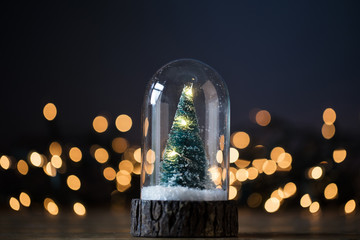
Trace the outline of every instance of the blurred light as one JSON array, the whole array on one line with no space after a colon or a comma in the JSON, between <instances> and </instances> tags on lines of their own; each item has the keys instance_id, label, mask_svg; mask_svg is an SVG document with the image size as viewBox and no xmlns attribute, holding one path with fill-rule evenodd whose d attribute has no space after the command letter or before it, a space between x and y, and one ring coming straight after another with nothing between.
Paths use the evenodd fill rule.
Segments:
<instances>
[{"instance_id":1,"label":"blurred light","mask_svg":"<svg viewBox=\"0 0 360 240\"><path fill-rule=\"evenodd\" d=\"M109 155L107 151L105 151L107 150L103 148L99 148L95 150L94 156L96 160L100 163L104 163L108 161L109 157Z\"/></svg>"},{"instance_id":2,"label":"blurred light","mask_svg":"<svg viewBox=\"0 0 360 240\"><path fill-rule=\"evenodd\" d=\"M266 126L270 123L271 119L271 116L269 112L265 110L261 110L257 112L255 119L258 125L262 126Z\"/></svg>"},{"instance_id":3,"label":"blurred light","mask_svg":"<svg viewBox=\"0 0 360 240\"><path fill-rule=\"evenodd\" d=\"M72 147L69 152L69 156L72 161L77 162L81 161L82 157L82 153L80 149L76 147Z\"/></svg>"},{"instance_id":4,"label":"blurred light","mask_svg":"<svg viewBox=\"0 0 360 240\"><path fill-rule=\"evenodd\" d=\"M285 150L281 147L277 147L273 148L270 155L271 159L277 162L279 157L282 153L285 153Z\"/></svg>"},{"instance_id":5,"label":"blurred light","mask_svg":"<svg viewBox=\"0 0 360 240\"><path fill-rule=\"evenodd\" d=\"M119 171L116 175L116 179L118 183L119 184L123 186L125 186L129 184L130 184L131 180L131 175L129 174L125 174L128 172L121 172Z\"/></svg>"},{"instance_id":6,"label":"blurred light","mask_svg":"<svg viewBox=\"0 0 360 240\"><path fill-rule=\"evenodd\" d=\"M49 103L45 105L43 109L43 114L45 118L49 121L55 120L53 119L55 118L57 114L57 110L55 105L53 103Z\"/></svg>"},{"instance_id":7,"label":"blurred light","mask_svg":"<svg viewBox=\"0 0 360 240\"><path fill-rule=\"evenodd\" d=\"M36 152L32 152L30 156L30 162L36 167L41 167L41 166L43 163L42 158L40 154Z\"/></svg>"},{"instance_id":8,"label":"blurred light","mask_svg":"<svg viewBox=\"0 0 360 240\"><path fill-rule=\"evenodd\" d=\"M236 168L230 167L229 172L229 185L233 185L233 184L236 180L236 171L238 170L234 169Z\"/></svg>"},{"instance_id":9,"label":"blurred light","mask_svg":"<svg viewBox=\"0 0 360 240\"><path fill-rule=\"evenodd\" d=\"M52 215L57 215L59 213L59 209L57 205L54 201L50 200L52 201L49 201L46 208L48 212Z\"/></svg>"},{"instance_id":10,"label":"blurred light","mask_svg":"<svg viewBox=\"0 0 360 240\"><path fill-rule=\"evenodd\" d=\"M323 115L323 120L327 125L331 125L335 122L336 118L336 114L334 110L332 108L328 108L324 110Z\"/></svg>"},{"instance_id":11,"label":"blurred light","mask_svg":"<svg viewBox=\"0 0 360 240\"><path fill-rule=\"evenodd\" d=\"M56 170L50 162L48 162L44 168L44 172L49 176L54 177L56 176Z\"/></svg>"},{"instance_id":12,"label":"blurred light","mask_svg":"<svg viewBox=\"0 0 360 240\"><path fill-rule=\"evenodd\" d=\"M264 207L267 212L272 213L276 212L279 209L280 205L280 201L276 198L272 198L274 197L270 198L265 202L265 203Z\"/></svg>"},{"instance_id":13,"label":"blurred light","mask_svg":"<svg viewBox=\"0 0 360 240\"><path fill-rule=\"evenodd\" d=\"M277 163L279 167L284 169L290 167L292 162L292 156L288 153L282 153L278 156L277 161Z\"/></svg>"},{"instance_id":14,"label":"blurred light","mask_svg":"<svg viewBox=\"0 0 360 240\"><path fill-rule=\"evenodd\" d=\"M117 129L121 132L126 132L130 130L132 126L132 120L128 115L124 114L117 116L115 123Z\"/></svg>"},{"instance_id":15,"label":"blurred light","mask_svg":"<svg viewBox=\"0 0 360 240\"><path fill-rule=\"evenodd\" d=\"M296 185L292 182L290 182L285 185L283 190L284 194L284 198L288 198L295 194L297 190L297 189Z\"/></svg>"},{"instance_id":16,"label":"blurred light","mask_svg":"<svg viewBox=\"0 0 360 240\"><path fill-rule=\"evenodd\" d=\"M112 147L115 152L120 153L124 153L128 147L128 145L129 145L127 140L126 139L121 137L116 137L118 138L114 138L112 142Z\"/></svg>"},{"instance_id":17,"label":"blurred light","mask_svg":"<svg viewBox=\"0 0 360 240\"><path fill-rule=\"evenodd\" d=\"M49 151L51 155L56 155L60 156L62 153L62 149L61 145L57 142L52 142L49 147Z\"/></svg>"},{"instance_id":18,"label":"blurred light","mask_svg":"<svg viewBox=\"0 0 360 240\"><path fill-rule=\"evenodd\" d=\"M134 168L133 164L128 160L122 160L119 164L119 170L121 171L125 171L130 174L131 174Z\"/></svg>"},{"instance_id":19,"label":"blurred light","mask_svg":"<svg viewBox=\"0 0 360 240\"><path fill-rule=\"evenodd\" d=\"M31 200L28 194L24 192L22 192L19 197L19 199L22 205L26 207L29 207L31 203Z\"/></svg>"},{"instance_id":20,"label":"blurred light","mask_svg":"<svg viewBox=\"0 0 360 240\"><path fill-rule=\"evenodd\" d=\"M97 116L93 121L93 127L96 132L101 133L105 132L106 131L108 127L108 123L107 119L103 116Z\"/></svg>"},{"instance_id":21,"label":"blurred light","mask_svg":"<svg viewBox=\"0 0 360 240\"><path fill-rule=\"evenodd\" d=\"M69 175L71 176L68 176L67 180L67 184L69 188L75 191L79 190L81 186L81 182L79 178L78 177L74 175Z\"/></svg>"},{"instance_id":22,"label":"blurred light","mask_svg":"<svg viewBox=\"0 0 360 240\"><path fill-rule=\"evenodd\" d=\"M233 146L237 148L242 149L246 148L249 144L250 143L250 139L249 135L245 132L236 132L232 134L231 138L231 142Z\"/></svg>"},{"instance_id":23,"label":"blurred light","mask_svg":"<svg viewBox=\"0 0 360 240\"><path fill-rule=\"evenodd\" d=\"M19 211L20 209L20 204L18 200L16 198L12 197L11 197L9 201L9 204L12 209L16 211Z\"/></svg>"},{"instance_id":24,"label":"blurred light","mask_svg":"<svg viewBox=\"0 0 360 240\"><path fill-rule=\"evenodd\" d=\"M235 161L235 165L239 168L245 168L250 165L251 162L247 160L239 159Z\"/></svg>"},{"instance_id":25,"label":"blurred light","mask_svg":"<svg viewBox=\"0 0 360 240\"><path fill-rule=\"evenodd\" d=\"M263 169L264 163L268 160L264 158L262 159L255 159L252 161L252 165L260 172L258 173L262 173L263 171ZM276 164L275 165L276 167Z\"/></svg>"},{"instance_id":26,"label":"blurred light","mask_svg":"<svg viewBox=\"0 0 360 240\"><path fill-rule=\"evenodd\" d=\"M4 169L6 170L9 169L10 165L11 165L11 161L10 161L9 157L8 157L4 155L2 157L1 155L0 162L0 166Z\"/></svg>"},{"instance_id":27,"label":"blurred light","mask_svg":"<svg viewBox=\"0 0 360 240\"><path fill-rule=\"evenodd\" d=\"M76 214L80 216L82 216L86 214L86 209L84 205L78 202L77 202L73 205L73 209Z\"/></svg>"},{"instance_id":28,"label":"blurred light","mask_svg":"<svg viewBox=\"0 0 360 240\"><path fill-rule=\"evenodd\" d=\"M17 164L17 170L18 170L20 174L25 175L28 173L28 164L23 160L19 160L19 162Z\"/></svg>"},{"instance_id":29,"label":"blurred light","mask_svg":"<svg viewBox=\"0 0 360 240\"><path fill-rule=\"evenodd\" d=\"M345 149L337 149L339 150L334 150L333 153L333 158L336 163L340 163L345 160L347 153Z\"/></svg>"},{"instance_id":30,"label":"blurred light","mask_svg":"<svg viewBox=\"0 0 360 240\"><path fill-rule=\"evenodd\" d=\"M322 176L323 172L322 168L318 166L317 166L315 167L314 167L310 169L309 170L309 177L313 179L318 179Z\"/></svg>"},{"instance_id":31,"label":"blurred light","mask_svg":"<svg viewBox=\"0 0 360 240\"><path fill-rule=\"evenodd\" d=\"M258 193L253 193L248 197L247 202L248 206L252 208L256 208L256 207L260 206L260 205L262 201L262 196Z\"/></svg>"},{"instance_id":32,"label":"blurred light","mask_svg":"<svg viewBox=\"0 0 360 240\"><path fill-rule=\"evenodd\" d=\"M209 170L211 178L215 185L220 185L221 183L221 168L216 166L212 166L214 167L209 168Z\"/></svg>"},{"instance_id":33,"label":"blurred light","mask_svg":"<svg viewBox=\"0 0 360 240\"><path fill-rule=\"evenodd\" d=\"M356 204L355 200L351 199L353 200L350 200L345 204L344 209L345 214L349 214L353 212L354 212L355 208L356 208Z\"/></svg>"},{"instance_id":34,"label":"blurred light","mask_svg":"<svg viewBox=\"0 0 360 240\"><path fill-rule=\"evenodd\" d=\"M137 148L134 152L134 158L136 162L141 163L141 148Z\"/></svg>"},{"instance_id":35,"label":"blurred light","mask_svg":"<svg viewBox=\"0 0 360 240\"><path fill-rule=\"evenodd\" d=\"M236 175L236 179L240 181L241 182L246 181L248 177L248 175L249 175L247 170L245 169L239 169L238 171L237 169Z\"/></svg>"},{"instance_id":36,"label":"blurred light","mask_svg":"<svg viewBox=\"0 0 360 240\"><path fill-rule=\"evenodd\" d=\"M131 186L131 184L126 185L122 185L118 183L117 182L116 187L119 192L123 192L130 188Z\"/></svg>"},{"instance_id":37,"label":"blurred light","mask_svg":"<svg viewBox=\"0 0 360 240\"><path fill-rule=\"evenodd\" d=\"M263 169L262 167L263 172L267 175L273 175L271 174L275 173L277 166L276 167L276 162L272 160L266 160L263 164Z\"/></svg>"},{"instance_id":38,"label":"blurred light","mask_svg":"<svg viewBox=\"0 0 360 240\"><path fill-rule=\"evenodd\" d=\"M324 197L329 200L336 198L336 197L338 193L338 188L336 184L335 183L331 183L327 185L324 191Z\"/></svg>"},{"instance_id":39,"label":"blurred light","mask_svg":"<svg viewBox=\"0 0 360 240\"><path fill-rule=\"evenodd\" d=\"M332 125L323 124L322 128L321 132L322 130L322 134L325 139L330 139L334 136L335 132L335 127L336 126Z\"/></svg>"},{"instance_id":40,"label":"blurred light","mask_svg":"<svg viewBox=\"0 0 360 240\"><path fill-rule=\"evenodd\" d=\"M153 150L149 149L147 152L146 157L146 161L151 164L154 163L156 158L155 153Z\"/></svg>"},{"instance_id":41,"label":"blurred light","mask_svg":"<svg viewBox=\"0 0 360 240\"><path fill-rule=\"evenodd\" d=\"M224 135L221 135L219 139L219 144L220 150L222 150L223 152L225 144L225 139Z\"/></svg>"},{"instance_id":42,"label":"blurred light","mask_svg":"<svg viewBox=\"0 0 360 240\"><path fill-rule=\"evenodd\" d=\"M283 200L284 196L283 192L281 190L277 189L278 190L274 190L271 195L271 198L276 198L281 202Z\"/></svg>"},{"instance_id":43,"label":"blurred light","mask_svg":"<svg viewBox=\"0 0 360 240\"><path fill-rule=\"evenodd\" d=\"M251 167L247 169L248 174L248 178L249 180L253 180L257 178L258 174L259 174L257 169L255 167Z\"/></svg>"},{"instance_id":44,"label":"blurred light","mask_svg":"<svg viewBox=\"0 0 360 240\"><path fill-rule=\"evenodd\" d=\"M318 212L320 208L320 204L318 202L315 202L311 203L311 204L309 208L310 213L314 213Z\"/></svg>"},{"instance_id":45,"label":"blurred light","mask_svg":"<svg viewBox=\"0 0 360 240\"><path fill-rule=\"evenodd\" d=\"M237 149L231 147L230 150L230 163L234 163L239 157L239 153Z\"/></svg>"},{"instance_id":46,"label":"blurred light","mask_svg":"<svg viewBox=\"0 0 360 240\"><path fill-rule=\"evenodd\" d=\"M310 206L312 202L309 194L305 194L301 197L300 201L300 205L304 208L308 207Z\"/></svg>"},{"instance_id":47,"label":"blurred light","mask_svg":"<svg viewBox=\"0 0 360 240\"><path fill-rule=\"evenodd\" d=\"M111 181L115 179L116 177L116 172L112 167L108 167L103 170L103 174L106 180L107 179L109 181Z\"/></svg>"},{"instance_id":48,"label":"blurred light","mask_svg":"<svg viewBox=\"0 0 360 240\"><path fill-rule=\"evenodd\" d=\"M236 187L233 186L229 186L229 200L230 200L234 199L237 195L237 191Z\"/></svg>"},{"instance_id":49,"label":"blurred light","mask_svg":"<svg viewBox=\"0 0 360 240\"><path fill-rule=\"evenodd\" d=\"M141 171L141 164L139 163L135 163L134 166L133 173L137 175L140 175Z\"/></svg>"},{"instance_id":50,"label":"blurred light","mask_svg":"<svg viewBox=\"0 0 360 240\"><path fill-rule=\"evenodd\" d=\"M51 161L51 165L56 168L58 169L61 168L62 164L63 164L62 160L58 155L54 155L53 157L52 155Z\"/></svg>"},{"instance_id":51,"label":"blurred light","mask_svg":"<svg viewBox=\"0 0 360 240\"><path fill-rule=\"evenodd\" d=\"M154 164L145 163L144 167L145 171L148 175L151 175L153 173L154 169Z\"/></svg>"},{"instance_id":52,"label":"blurred light","mask_svg":"<svg viewBox=\"0 0 360 240\"><path fill-rule=\"evenodd\" d=\"M149 123L147 116L144 122L144 127L143 129L144 133L145 138L146 137L148 133Z\"/></svg>"},{"instance_id":53,"label":"blurred light","mask_svg":"<svg viewBox=\"0 0 360 240\"><path fill-rule=\"evenodd\" d=\"M223 161L223 154L222 150L218 150L216 155L216 159L219 164L221 164Z\"/></svg>"}]
</instances>

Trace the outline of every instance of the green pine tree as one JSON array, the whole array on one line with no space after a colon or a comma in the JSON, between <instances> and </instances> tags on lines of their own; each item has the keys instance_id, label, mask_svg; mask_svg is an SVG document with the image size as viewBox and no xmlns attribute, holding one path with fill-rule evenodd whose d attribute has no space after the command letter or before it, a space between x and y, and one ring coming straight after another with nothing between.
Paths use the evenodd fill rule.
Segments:
<instances>
[{"instance_id":1,"label":"green pine tree","mask_svg":"<svg viewBox=\"0 0 360 240\"><path fill-rule=\"evenodd\" d=\"M204 145L199 133L199 127L193 100L192 83L191 85L185 85L182 92L177 108L172 126L168 138L163 156L161 167L161 173L160 184L164 186L179 186L202 189L212 187L214 186L209 176L208 167L208 162L205 154Z\"/></svg>"}]
</instances>

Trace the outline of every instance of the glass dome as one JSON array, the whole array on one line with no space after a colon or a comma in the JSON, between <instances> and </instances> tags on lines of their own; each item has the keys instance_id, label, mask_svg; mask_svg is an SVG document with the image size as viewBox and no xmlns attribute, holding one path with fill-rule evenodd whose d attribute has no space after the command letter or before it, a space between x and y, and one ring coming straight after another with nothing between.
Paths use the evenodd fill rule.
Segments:
<instances>
[{"instance_id":1,"label":"glass dome","mask_svg":"<svg viewBox=\"0 0 360 240\"><path fill-rule=\"evenodd\" d=\"M141 200L174 200L207 201L227 200L229 181L228 177L229 159L230 109L230 102L227 88L221 76L211 67L199 61L190 59L181 59L169 63L158 70L152 78L146 89L142 114L143 138L141 184Z\"/></svg>"}]
</instances>

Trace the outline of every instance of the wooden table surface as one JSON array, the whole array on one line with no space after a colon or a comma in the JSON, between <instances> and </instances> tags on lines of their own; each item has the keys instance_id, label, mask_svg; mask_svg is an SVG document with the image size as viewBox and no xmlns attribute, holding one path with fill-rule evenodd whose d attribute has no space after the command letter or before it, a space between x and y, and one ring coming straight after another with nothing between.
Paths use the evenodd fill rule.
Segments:
<instances>
[{"instance_id":1,"label":"wooden table surface","mask_svg":"<svg viewBox=\"0 0 360 240\"><path fill-rule=\"evenodd\" d=\"M103 240L122 239L128 239L132 237L129 235L130 219L128 211L118 211L100 210L88 210L86 217L80 217L71 212L62 212L57 216L52 216L42 211L13 212L5 211L0 211L0 240L20 239L24 240L31 239L47 239L51 240L62 239L99 239ZM225 238L228 239L360 239L360 217L357 213L348 217L336 212L323 212L315 217L306 212L283 212L272 214L246 210L239 210L239 234L237 238Z\"/></svg>"}]
</instances>

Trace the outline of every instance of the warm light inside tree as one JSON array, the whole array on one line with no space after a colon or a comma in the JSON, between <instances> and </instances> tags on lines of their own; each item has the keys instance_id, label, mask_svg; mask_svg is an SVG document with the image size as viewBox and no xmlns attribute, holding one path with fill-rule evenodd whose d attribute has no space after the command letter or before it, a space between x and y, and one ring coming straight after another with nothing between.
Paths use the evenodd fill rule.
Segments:
<instances>
[{"instance_id":1,"label":"warm light inside tree","mask_svg":"<svg viewBox=\"0 0 360 240\"><path fill-rule=\"evenodd\" d=\"M203 140L201 138L199 132L199 127L193 100L193 84L186 84L183 89L181 95L177 108L172 126L169 135L163 156L161 167L161 185L166 186L179 186L203 189L207 187L214 186L210 179L208 169L208 163L206 157Z\"/></svg>"}]
</instances>

